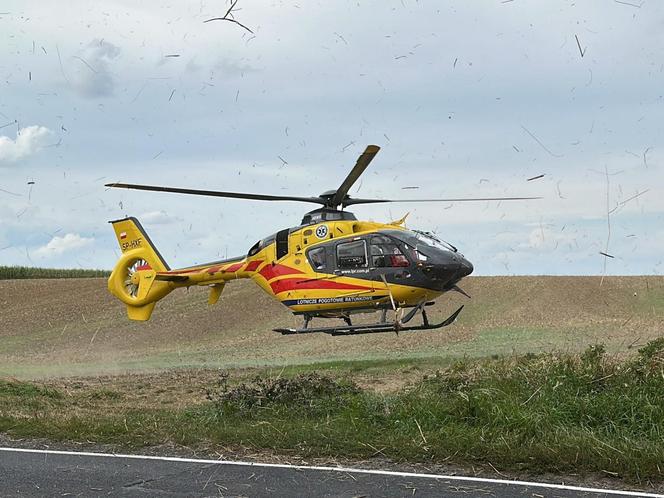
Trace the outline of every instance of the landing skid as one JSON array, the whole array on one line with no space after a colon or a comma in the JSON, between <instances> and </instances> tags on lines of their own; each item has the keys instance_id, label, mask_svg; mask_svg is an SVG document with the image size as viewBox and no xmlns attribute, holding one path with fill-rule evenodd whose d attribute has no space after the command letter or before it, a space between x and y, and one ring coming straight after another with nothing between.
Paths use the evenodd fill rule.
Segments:
<instances>
[{"instance_id":1,"label":"landing skid","mask_svg":"<svg viewBox=\"0 0 664 498\"><path fill-rule=\"evenodd\" d=\"M358 325L353 325L349 324L345 326L329 327L302 328L298 329L292 328L278 328L273 330L285 335L316 333L325 333L333 336L350 335L390 332L415 331L436 329L448 326L454 322L462 310L464 306L462 305L444 321L439 323L429 323L425 312L421 307L417 307L413 310L402 320L393 322L381 322L372 324ZM422 311L423 325L415 326L409 326L405 324L414 316L417 311ZM305 325L310 320L305 320Z\"/></svg>"}]
</instances>

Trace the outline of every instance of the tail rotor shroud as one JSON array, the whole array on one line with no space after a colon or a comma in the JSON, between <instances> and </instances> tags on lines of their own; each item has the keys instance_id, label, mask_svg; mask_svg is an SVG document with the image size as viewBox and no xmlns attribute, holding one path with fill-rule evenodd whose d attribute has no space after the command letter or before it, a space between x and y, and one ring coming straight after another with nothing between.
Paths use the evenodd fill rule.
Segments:
<instances>
[{"instance_id":1,"label":"tail rotor shroud","mask_svg":"<svg viewBox=\"0 0 664 498\"><path fill-rule=\"evenodd\" d=\"M126 268L126 277L124 281L126 291L128 296L132 298L138 298L140 285L140 275L138 272L142 270L151 269L151 268L147 261L143 258L139 258L129 264Z\"/></svg>"},{"instance_id":2,"label":"tail rotor shroud","mask_svg":"<svg viewBox=\"0 0 664 498\"><path fill-rule=\"evenodd\" d=\"M129 217L124 219L111 221L120 247L123 253L113 270L108 281L108 290L126 305L129 318L136 320L144 321L149 319L156 302L172 291L174 287L168 282L157 281L156 276L159 271L168 271L169 267L154 246L139 222L134 218Z\"/></svg>"}]
</instances>

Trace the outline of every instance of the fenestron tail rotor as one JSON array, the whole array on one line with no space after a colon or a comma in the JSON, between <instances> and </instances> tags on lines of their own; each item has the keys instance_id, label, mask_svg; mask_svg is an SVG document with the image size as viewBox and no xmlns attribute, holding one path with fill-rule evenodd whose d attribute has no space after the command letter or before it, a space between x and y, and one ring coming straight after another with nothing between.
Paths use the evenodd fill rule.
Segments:
<instances>
[{"instance_id":1,"label":"fenestron tail rotor","mask_svg":"<svg viewBox=\"0 0 664 498\"><path fill-rule=\"evenodd\" d=\"M106 187L162 192L178 193L183 194L267 201L288 201L312 203L321 205L325 208L335 209L340 206L344 207L353 205L383 203L406 202L467 202L490 201L515 201L539 199L541 197L492 197L470 198L439 198L417 199L381 199L351 198L348 194L349 190L365 171L380 149L377 145L369 145L358 158L355 165L341 184L338 189L329 191L317 196L298 196L261 194L234 192L193 189L122 183L118 182L106 184Z\"/></svg>"},{"instance_id":2,"label":"fenestron tail rotor","mask_svg":"<svg viewBox=\"0 0 664 498\"><path fill-rule=\"evenodd\" d=\"M127 296L134 299L138 299L141 281L140 276L138 272L142 270L148 270L152 268L145 259L141 258L129 260L125 266L124 279L124 290Z\"/></svg>"}]
</instances>

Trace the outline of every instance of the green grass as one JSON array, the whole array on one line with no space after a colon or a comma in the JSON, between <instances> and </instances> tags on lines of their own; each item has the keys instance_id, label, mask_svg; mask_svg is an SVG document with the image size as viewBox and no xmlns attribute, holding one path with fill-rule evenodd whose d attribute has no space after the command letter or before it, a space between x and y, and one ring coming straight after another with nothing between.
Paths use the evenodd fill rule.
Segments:
<instances>
[{"instance_id":1,"label":"green grass","mask_svg":"<svg viewBox=\"0 0 664 498\"><path fill-rule=\"evenodd\" d=\"M400 360L324 364L323 374L313 372L307 367L292 367L248 379L241 372L237 379L223 374L217 387L208 392L207 400L181 408L164 409L158 402L138 409L124 393L104 387L90 391L66 392L32 383L0 382L0 430L16 437L44 437L56 440L90 441L132 448L167 443L182 444L193 447L233 446L309 457L366 458L379 455L395 461L491 465L501 471L525 471L534 473L597 472L629 479L663 481L664 438L664 339L658 339L640 350L637 356L621 360L607 357L602 346L592 347L580 354L530 354L489 359L461 359L399 391L385 394L358 388L352 376L386 369L419 367Z\"/></svg>"},{"instance_id":2,"label":"green grass","mask_svg":"<svg viewBox=\"0 0 664 498\"><path fill-rule=\"evenodd\" d=\"M21 279L43 279L66 278L83 278L108 277L111 273L105 270L87 269L59 269L41 268L18 266L0 266L0 280Z\"/></svg>"},{"instance_id":3,"label":"green grass","mask_svg":"<svg viewBox=\"0 0 664 498\"><path fill-rule=\"evenodd\" d=\"M308 456L338 456L342 454L364 458L379 453L394 460L441 462L450 459L462 463L491 463L501 469L540 472L586 471L614 473L631 479L648 478L661 480L663 476L659 463L664 457L664 368L664 340L641 350L639 358L621 363L605 360L602 347L590 348L580 356L535 355L478 361L462 361L405 391L385 396L363 392L314 398L303 396L299 399L270 397L259 383L254 389L236 388L236 396L229 396L228 388L223 388L214 408L203 407L216 430L218 439L240 441L277 450L297 450Z\"/></svg>"},{"instance_id":4,"label":"green grass","mask_svg":"<svg viewBox=\"0 0 664 498\"><path fill-rule=\"evenodd\" d=\"M0 380L0 398L6 398L15 397L20 399L37 398L44 397L42 398L58 399L62 397L62 394L57 390L24 382L13 382Z\"/></svg>"},{"instance_id":5,"label":"green grass","mask_svg":"<svg viewBox=\"0 0 664 498\"><path fill-rule=\"evenodd\" d=\"M384 373L393 372L396 370L411 369L416 369L435 366L440 367L450 364L452 360L446 358L436 357L412 358L405 358L387 359L389 358L373 359L341 360L315 362L317 363L294 365L285 365L282 367L270 367L265 369L265 374L269 376L275 375L289 377L304 373L315 371L329 372L344 375L365 374L379 376Z\"/></svg>"}]
</instances>

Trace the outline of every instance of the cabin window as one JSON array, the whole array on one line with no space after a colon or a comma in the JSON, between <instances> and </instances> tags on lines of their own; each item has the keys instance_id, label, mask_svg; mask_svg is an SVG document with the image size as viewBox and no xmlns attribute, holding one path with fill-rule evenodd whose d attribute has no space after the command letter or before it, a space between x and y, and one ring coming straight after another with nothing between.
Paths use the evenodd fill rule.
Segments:
<instances>
[{"instance_id":1,"label":"cabin window","mask_svg":"<svg viewBox=\"0 0 664 498\"><path fill-rule=\"evenodd\" d=\"M342 243L337 245L337 265L339 269L361 268L367 266L367 260L366 243L363 239L350 242Z\"/></svg>"},{"instance_id":2,"label":"cabin window","mask_svg":"<svg viewBox=\"0 0 664 498\"><path fill-rule=\"evenodd\" d=\"M289 233L289 229L285 229L280 231L276 235L276 259L278 260L287 255L289 251L288 243Z\"/></svg>"},{"instance_id":3,"label":"cabin window","mask_svg":"<svg viewBox=\"0 0 664 498\"><path fill-rule=\"evenodd\" d=\"M377 268L384 267L408 267L410 264L407 258L401 250L391 238L382 235L372 236L370 243L371 253L371 262L372 266Z\"/></svg>"},{"instance_id":4,"label":"cabin window","mask_svg":"<svg viewBox=\"0 0 664 498\"><path fill-rule=\"evenodd\" d=\"M324 271L326 267L326 252L324 247L312 248L314 249L309 250L307 254L312 268L316 271Z\"/></svg>"},{"instance_id":5,"label":"cabin window","mask_svg":"<svg viewBox=\"0 0 664 498\"><path fill-rule=\"evenodd\" d=\"M250 248L248 252L248 256L252 256L258 253L262 247L261 241L258 241Z\"/></svg>"}]
</instances>

